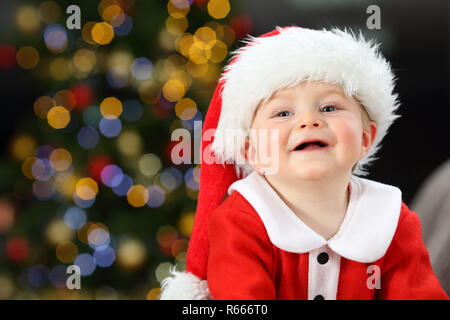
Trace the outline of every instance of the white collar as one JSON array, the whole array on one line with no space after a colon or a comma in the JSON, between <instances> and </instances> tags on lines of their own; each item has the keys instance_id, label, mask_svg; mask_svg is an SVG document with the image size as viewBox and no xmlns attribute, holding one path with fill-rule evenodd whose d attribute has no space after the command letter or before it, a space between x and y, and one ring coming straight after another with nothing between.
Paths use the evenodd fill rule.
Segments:
<instances>
[{"instance_id":1,"label":"white collar","mask_svg":"<svg viewBox=\"0 0 450 320\"><path fill-rule=\"evenodd\" d=\"M281 199L266 180L255 171L246 177L233 183L228 189L228 195L236 190L249 202L259 215L266 229L271 242L277 247L286 251L297 253L305 253L321 247L326 244L337 253L347 259L365 263L373 262L384 256L391 242L396 230L402 201L400 188L351 175L350 179L351 191L346 215L337 234L328 241L303 223Z\"/></svg>"}]
</instances>

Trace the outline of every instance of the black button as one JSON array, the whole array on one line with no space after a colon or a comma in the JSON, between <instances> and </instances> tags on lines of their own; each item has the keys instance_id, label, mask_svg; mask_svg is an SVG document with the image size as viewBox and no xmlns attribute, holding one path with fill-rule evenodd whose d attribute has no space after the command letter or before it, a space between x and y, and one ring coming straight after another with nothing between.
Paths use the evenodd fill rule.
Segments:
<instances>
[{"instance_id":1,"label":"black button","mask_svg":"<svg viewBox=\"0 0 450 320\"><path fill-rule=\"evenodd\" d=\"M327 262L329 259L329 257L327 253L325 252L323 252L319 254L317 258L318 262L323 265L323 264L327 263Z\"/></svg>"},{"instance_id":2,"label":"black button","mask_svg":"<svg viewBox=\"0 0 450 320\"><path fill-rule=\"evenodd\" d=\"M318 295L313 299L316 300L325 300L323 296L322 295Z\"/></svg>"}]
</instances>

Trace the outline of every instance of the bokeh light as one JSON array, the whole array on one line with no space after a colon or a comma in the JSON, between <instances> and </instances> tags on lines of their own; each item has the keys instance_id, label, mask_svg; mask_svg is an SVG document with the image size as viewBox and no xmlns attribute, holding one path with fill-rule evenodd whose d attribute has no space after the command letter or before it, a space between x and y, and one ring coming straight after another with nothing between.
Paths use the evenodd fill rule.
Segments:
<instances>
[{"instance_id":1,"label":"bokeh light","mask_svg":"<svg viewBox=\"0 0 450 320\"><path fill-rule=\"evenodd\" d=\"M50 181L41 181L37 180L33 182L32 187L33 196L37 199L40 200L47 200L51 199L55 191L54 184Z\"/></svg>"},{"instance_id":2,"label":"bokeh light","mask_svg":"<svg viewBox=\"0 0 450 320\"><path fill-rule=\"evenodd\" d=\"M84 200L90 200L96 197L96 196L98 192L98 185L96 181L91 178L87 177L85 178L81 178L77 183L75 189L76 195L80 198Z\"/></svg>"},{"instance_id":3,"label":"bokeh light","mask_svg":"<svg viewBox=\"0 0 450 320\"><path fill-rule=\"evenodd\" d=\"M74 264L78 266L80 270L82 276L88 276L92 274L95 271L96 267L96 263L94 258L91 254L87 253L82 253L77 256L74 262Z\"/></svg>"},{"instance_id":4,"label":"bokeh light","mask_svg":"<svg viewBox=\"0 0 450 320\"><path fill-rule=\"evenodd\" d=\"M72 156L70 152L63 148L59 148L57 149L56 149L51 153L49 158L51 166L56 170L59 171L63 171L67 170L72 163Z\"/></svg>"},{"instance_id":5,"label":"bokeh light","mask_svg":"<svg viewBox=\"0 0 450 320\"><path fill-rule=\"evenodd\" d=\"M83 111L82 116L84 123L89 126L94 127L98 127L98 125L101 119L102 119L102 115L99 107L94 105L87 108Z\"/></svg>"},{"instance_id":6,"label":"bokeh light","mask_svg":"<svg viewBox=\"0 0 450 320\"><path fill-rule=\"evenodd\" d=\"M55 106L55 102L52 97L46 96L42 96L38 98L37 98L34 104L34 111L37 116L42 119L46 119L48 111L53 107Z\"/></svg>"},{"instance_id":7,"label":"bokeh light","mask_svg":"<svg viewBox=\"0 0 450 320\"><path fill-rule=\"evenodd\" d=\"M113 191L116 195L121 196L126 196L128 192L133 185L133 181L131 177L125 174L124 173L122 180L120 184L114 187L113 186Z\"/></svg>"},{"instance_id":8,"label":"bokeh light","mask_svg":"<svg viewBox=\"0 0 450 320\"><path fill-rule=\"evenodd\" d=\"M153 66L151 62L151 61L144 57L139 57L141 58L136 58L131 65L131 72L133 76L134 77L139 80L145 80L149 79L153 71Z\"/></svg>"},{"instance_id":9,"label":"bokeh light","mask_svg":"<svg viewBox=\"0 0 450 320\"><path fill-rule=\"evenodd\" d=\"M118 99L114 97L108 97L103 100L100 105L100 111L103 116L104 117L109 120L111 120L119 117L123 110L121 101Z\"/></svg>"},{"instance_id":10,"label":"bokeh light","mask_svg":"<svg viewBox=\"0 0 450 320\"><path fill-rule=\"evenodd\" d=\"M149 193L147 189L142 185L134 185L128 190L127 195L127 199L128 203L134 207L140 207L144 206L147 202L149 198Z\"/></svg>"},{"instance_id":11,"label":"bokeh light","mask_svg":"<svg viewBox=\"0 0 450 320\"><path fill-rule=\"evenodd\" d=\"M209 15L215 19L222 19L226 17L230 11L230 4L228 0L210 0L208 3L207 8Z\"/></svg>"},{"instance_id":12,"label":"bokeh light","mask_svg":"<svg viewBox=\"0 0 450 320\"><path fill-rule=\"evenodd\" d=\"M16 54L16 58L17 62L18 65L25 69L33 69L39 62L40 58L39 53L34 47L30 46L24 46L19 49Z\"/></svg>"},{"instance_id":13,"label":"bokeh light","mask_svg":"<svg viewBox=\"0 0 450 320\"><path fill-rule=\"evenodd\" d=\"M98 144L99 140L99 134L97 130L91 126L87 126L80 129L77 135L77 140L80 146L81 146L86 149L91 149L95 147Z\"/></svg>"},{"instance_id":14,"label":"bokeh light","mask_svg":"<svg viewBox=\"0 0 450 320\"><path fill-rule=\"evenodd\" d=\"M73 242L69 241L64 241L60 243L59 243L56 248L56 256L59 261L63 263L70 263L74 261L78 255L78 248Z\"/></svg>"},{"instance_id":15,"label":"bokeh light","mask_svg":"<svg viewBox=\"0 0 450 320\"><path fill-rule=\"evenodd\" d=\"M159 171L161 169L162 165L161 161L157 155L152 153L151 153L143 155L140 159L139 158L138 165L139 169L142 174L149 177L152 176L156 175Z\"/></svg>"},{"instance_id":16,"label":"bokeh light","mask_svg":"<svg viewBox=\"0 0 450 320\"><path fill-rule=\"evenodd\" d=\"M15 17L17 25L20 31L26 34L34 34L39 30L40 26L39 12L36 8L30 5L23 5L18 8Z\"/></svg>"},{"instance_id":17,"label":"bokeh light","mask_svg":"<svg viewBox=\"0 0 450 320\"><path fill-rule=\"evenodd\" d=\"M80 208L74 206L67 209L64 215L64 221L71 229L76 230L83 226L86 221L86 215L85 211Z\"/></svg>"},{"instance_id":18,"label":"bokeh light","mask_svg":"<svg viewBox=\"0 0 450 320\"><path fill-rule=\"evenodd\" d=\"M49 125L55 129L62 129L66 127L69 123L71 118L70 115L69 111L65 108L61 106L56 106L51 108L47 114L47 121Z\"/></svg>"},{"instance_id":19,"label":"bokeh light","mask_svg":"<svg viewBox=\"0 0 450 320\"><path fill-rule=\"evenodd\" d=\"M117 251L117 261L120 267L126 270L130 271L134 271L142 266L146 259L146 248L140 240L130 237L125 237L120 239L118 244Z\"/></svg>"},{"instance_id":20,"label":"bokeh light","mask_svg":"<svg viewBox=\"0 0 450 320\"><path fill-rule=\"evenodd\" d=\"M51 221L47 226L45 233L45 237L49 244L56 246L62 242L69 241L74 237L74 231L66 225L63 219L58 218Z\"/></svg>"},{"instance_id":21,"label":"bokeh light","mask_svg":"<svg viewBox=\"0 0 450 320\"><path fill-rule=\"evenodd\" d=\"M41 264L32 267L28 270L27 274L28 278L28 282L34 287L36 288L45 286L48 283L49 279L49 272L48 268Z\"/></svg>"},{"instance_id":22,"label":"bokeh light","mask_svg":"<svg viewBox=\"0 0 450 320\"><path fill-rule=\"evenodd\" d=\"M112 164L113 165L108 165L104 167L101 173L101 177L103 184L111 188L118 186L122 181L123 177L123 173L121 169L117 166Z\"/></svg>"},{"instance_id":23,"label":"bokeh light","mask_svg":"<svg viewBox=\"0 0 450 320\"><path fill-rule=\"evenodd\" d=\"M94 252L94 257L96 262L98 266L103 268L108 267L112 265L116 258L114 249L109 246L105 246L107 247L100 249L96 249Z\"/></svg>"},{"instance_id":24,"label":"bokeh light","mask_svg":"<svg viewBox=\"0 0 450 320\"><path fill-rule=\"evenodd\" d=\"M184 98L177 102L177 103L175 107L175 112L178 117L183 120L189 120L193 118L197 112L197 108L196 104L192 99L188 98Z\"/></svg>"},{"instance_id":25,"label":"bokeh light","mask_svg":"<svg viewBox=\"0 0 450 320\"><path fill-rule=\"evenodd\" d=\"M160 207L164 202L166 198L166 195L164 189L157 185L151 185L147 187L147 188L149 196L147 203L148 206L153 208Z\"/></svg>"},{"instance_id":26,"label":"bokeh light","mask_svg":"<svg viewBox=\"0 0 450 320\"><path fill-rule=\"evenodd\" d=\"M52 1L45 1L40 4L39 9L39 16L41 20L42 21L47 24L51 24L56 22L60 16L61 12L59 5Z\"/></svg>"},{"instance_id":27,"label":"bokeh light","mask_svg":"<svg viewBox=\"0 0 450 320\"><path fill-rule=\"evenodd\" d=\"M64 27L58 24L51 24L46 27L44 34L44 39L47 49L53 53L60 53L64 51L68 45L68 39L66 31Z\"/></svg>"},{"instance_id":28,"label":"bokeh light","mask_svg":"<svg viewBox=\"0 0 450 320\"><path fill-rule=\"evenodd\" d=\"M140 103L136 100L126 100L123 104L123 111L122 115L121 115L123 119L129 122L133 122L138 120L141 116L143 112L141 103Z\"/></svg>"},{"instance_id":29,"label":"bokeh light","mask_svg":"<svg viewBox=\"0 0 450 320\"><path fill-rule=\"evenodd\" d=\"M27 134L22 134L12 139L11 148L11 153L14 158L20 161L24 160L28 157L33 155L36 149L37 145L35 139L31 136Z\"/></svg>"},{"instance_id":30,"label":"bokeh light","mask_svg":"<svg viewBox=\"0 0 450 320\"><path fill-rule=\"evenodd\" d=\"M114 31L112 27L109 23L105 22L99 22L94 25L91 30L91 37L94 42L100 45L104 45L108 44L113 40L114 36Z\"/></svg>"},{"instance_id":31,"label":"bokeh light","mask_svg":"<svg viewBox=\"0 0 450 320\"><path fill-rule=\"evenodd\" d=\"M121 119L117 118L111 119L104 118L100 120L99 127L100 131L105 137L110 138L115 137L119 134L122 129Z\"/></svg>"}]
</instances>

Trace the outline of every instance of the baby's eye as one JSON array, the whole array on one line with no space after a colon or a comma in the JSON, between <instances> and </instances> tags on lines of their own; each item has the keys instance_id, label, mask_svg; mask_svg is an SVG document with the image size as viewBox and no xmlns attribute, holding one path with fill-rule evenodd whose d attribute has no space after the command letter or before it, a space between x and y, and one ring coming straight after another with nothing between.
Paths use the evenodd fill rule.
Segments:
<instances>
[{"instance_id":1,"label":"baby's eye","mask_svg":"<svg viewBox=\"0 0 450 320\"><path fill-rule=\"evenodd\" d=\"M331 105L328 105L324 107L321 110L324 112L328 112L335 111L337 108L335 106Z\"/></svg>"},{"instance_id":2,"label":"baby's eye","mask_svg":"<svg viewBox=\"0 0 450 320\"><path fill-rule=\"evenodd\" d=\"M283 117L287 116L292 112L288 111L283 111L279 112L275 115L278 117Z\"/></svg>"}]
</instances>

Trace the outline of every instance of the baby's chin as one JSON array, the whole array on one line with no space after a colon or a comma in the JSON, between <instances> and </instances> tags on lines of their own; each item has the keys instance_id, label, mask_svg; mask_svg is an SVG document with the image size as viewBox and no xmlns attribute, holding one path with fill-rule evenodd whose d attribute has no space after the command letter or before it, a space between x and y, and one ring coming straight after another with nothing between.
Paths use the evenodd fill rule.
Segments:
<instances>
[{"instance_id":1,"label":"baby's chin","mask_svg":"<svg viewBox=\"0 0 450 320\"><path fill-rule=\"evenodd\" d=\"M297 167L289 171L289 176L291 179L307 181L314 181L326 179L328 177L332 174L331 169L325 166L317 165L306 165L302 167Z\"/></svg>"}]
</instances>

